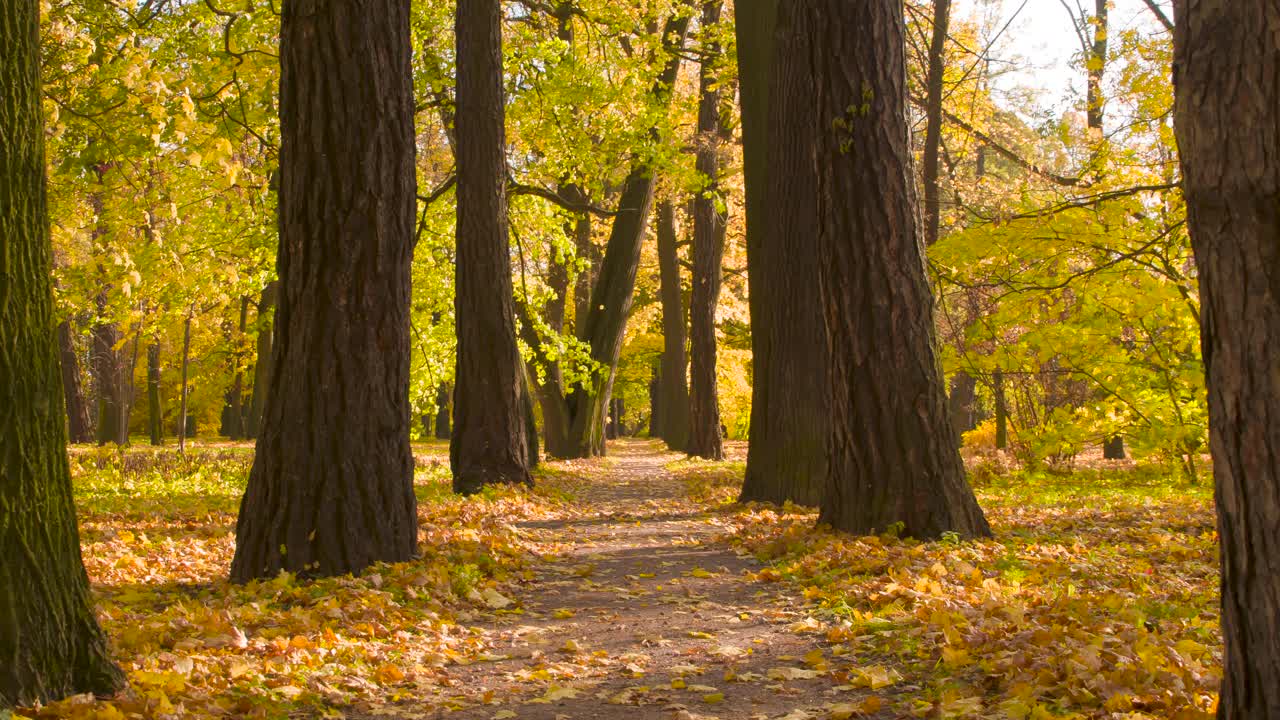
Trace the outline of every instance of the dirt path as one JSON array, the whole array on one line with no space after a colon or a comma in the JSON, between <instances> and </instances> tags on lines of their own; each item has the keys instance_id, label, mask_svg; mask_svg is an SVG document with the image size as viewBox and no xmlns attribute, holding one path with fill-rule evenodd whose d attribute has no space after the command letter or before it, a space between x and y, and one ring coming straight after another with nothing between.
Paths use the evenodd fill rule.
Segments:
<instances>
[{"instance_id":1,"label":"dirt path","mask_svg":"<svg viewBox=\"0 0 1280 720\"><path fill-rule=\"evenodd\" d=\"M821 635L811 631L805 601L789 593L785 584L755 582L749 575L759 564L715 539L720 530L716 517L686 500L684 484L663 468L677 456L659 451L657 444L634 442L611 446L612 454L575 493L575 504L582 514L574 519L519 524L521 534L544 552L518 593L519 612L479 616L467 623L488 647L489 661L449 667L430 713L414 712L405 703L403 716L535 720L567 718L826 718L831 702L857 703L856 693L837 692L829 678L812 670L823 665L815 650L831 656Z\"/></svg>"}]
</instances>

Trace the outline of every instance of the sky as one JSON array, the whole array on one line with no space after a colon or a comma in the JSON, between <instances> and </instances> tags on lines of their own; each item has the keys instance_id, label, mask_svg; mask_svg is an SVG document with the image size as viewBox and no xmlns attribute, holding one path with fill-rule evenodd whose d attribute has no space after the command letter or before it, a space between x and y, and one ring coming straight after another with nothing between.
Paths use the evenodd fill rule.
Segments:
<instances>
[{"instance_id":1,"label":"sky","mask_svg":"<svg viewBox=\"0 0 1280 720\"><path fill-rule=\"evenodd\" d=\"M1080 52L1080 44L1072 27L1071 16L1063 5L1063 1L1075 8L1079 3L1091 9L1093 0L965 0L954 0L953 16L957 18L984 17L988 12L999 19L992 24L999 28L1012 18L1013 22L1003 34L994 57L1007 60L1011 54L1022 57L1025 68L1003 75L995 84L997 90L1008 91L1017 87L1033 87L1039 91L1038 101L1042 108L1059 112L1083 95L1085 82L1082 69L1071 66L1072 57ZM1113 34L1131 27L1153 33L1164 31L1143 0L1111 0L1109 23ZM1171 18L1170 0L1156 0Z\"/></svg>"}]
</instances>

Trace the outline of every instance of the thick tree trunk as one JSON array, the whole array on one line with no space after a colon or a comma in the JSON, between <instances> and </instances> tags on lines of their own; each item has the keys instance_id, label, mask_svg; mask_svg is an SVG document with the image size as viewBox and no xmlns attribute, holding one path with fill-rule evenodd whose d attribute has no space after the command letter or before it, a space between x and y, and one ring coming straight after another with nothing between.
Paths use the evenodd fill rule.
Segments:
<instances>
[{"instance_id":1,"label":"thick tree trunk","mask_svg":"<svg viewBox=\"0 0 1280 720\"><path fill-rule=\"evenodd\" d=\"M841 530L865 534L899 527L904 535L929 539L951 531L966 536L990 534L987 523L966 481L953 427L948 422L945 389L936 354L932 300L924 265L908 139L903 0L819 0L809 3L785 0L783 16L800 9L800 31L813 40L811 57L818 105L810 131L816 136L820 240L825 251L821 282L829 344L832 403L828 483L819 519Z\"/></svg>"},{"instance_id":2,"label":"thick tree trunk","mask_svg":"<svg viewBox=\"0 0 1280 720\"><path fill-rule=\"evenodd\" d=\"M437 387L434 435L436 439L449 440L452 435L450 423L451 417L451 399L452 393L448 384L442 383Z\"/></svg>"},{"instance_id":3,"label":"thick tree trunk","mask_svg":"<svg viewBox=\"0 0 1280 720\"><path fill-rule=\"evenodd\" d=\"M690 429L690 401L686 352L686 322L679 262L675 210L670 201L664 201L659 204L657 212L657 247L659 266L663 337L663 350L661 358L659 407L662 414L660 426L663 438L670 449L683 452L687 449Z\"/></svg>"},{"instance_id":4,"label":"thick tree trunk","mask_svg":"<svg viewBox=\"0 0 1280 720\"><path fill-rule=\"evenodd\" d=\"M924 236L925 246L931 246L939 239L941 214L940 208L939 158L943 112L943 99L945 60L945 47L949 23L951 0L934 0L933 26L928 58L926 85L926 130L922 158Z\"/></svg>"},{"instance_id":5,"label":"thick tree trunk","mask_svg":"<svg viewBox=\"0 0 1280 720\"><path fill-rule=\"evenodd\" d=\"M106 642L91 608L88 579L83 567L67 457L62 383L60 379L51 283L52 265L45 190L37 1L15 0L0 17L0 133L0 265L4 276L0 314L0 407L0 501L0 639L0 716L14 705L31 705L85 692L112 694L123 682L123 675L108 658Z\"/></svg>"},{"instance_id":6,"label":"thick tree trunk","mask_svg":"<svg viewBox=\"0 0 1280 720\"><path fill-rule=\"evenodd\" d=\"M501 30L501 3L497 0L459 0L456 19L458 57L456 146L457 178L457 236L455 313L458 339L451 460L455 492L473 493L490 484L532 482L528 463L530 454L524 400L524 370L516 342L505 187L506 173Z\"/></svg>"},{"instance_id":7,"label":"thick tree trunk","mask_svg":"<svg viewBox=\"0 0 1280 720\"><path fill-rule=\"evenodd\" d=\"M1189 228L1199 276L1202 307L1202 345L1208 392L1210 435L1220 540L1224 676L1217 717L1227 720L1280 717L1280 467L1280 375L1277 371L1276 348L1280 346L1280 241L1280 33L1280 3L1275 0L1182 0L1175 2L1174 37L1175 122L1187 199Z\"/></svg>"},{"instance_id":8,"label":"thick tree trunk","mask_svg":"<svg viewBox=\"0 0 1280 720\"><path fill-rule=\"evenodd\" d=\"M806 60L810 39L799 32L789 11L784 25L775 29L777 2L764 2L759 11L738 15L747 203L747 228L753 355L753 398L748 457L741 500L816 506L821 499L827 476L826 442L830 431L826 339L818 284L819 262L817 191L810 124L814 107L814 87Z\"/></svg>"},{"instance_id":9,"label":"thick tree trunk","mask_svg":"<svg viewBox=\"0 0 1280 720\"><path fill-rule=\"evenodd\" d=\"M278 256L279 296L270 383L259 441L237 525L237 544L230 575L234 582L271 577L284 570L310 576L355 573L376 562L401 562L415 555L417 534L412 455L409 442L410 276L416 200L409 0L369 0L359 3L316 3L291 0L284 3L281 28L279 246Z\"/></svg>"},{"instance_id":10,"label":"thick tree trunk","mask_svg":"<svg viewBox=\"0 0 1280 720\"><path fill-rule=\"evenodd\" d=\"M723 459L723 442L718 404L716 314L720 294L725 233L725 217L718 209L721 123L719 116L720 93L712 64L720 55L720 44L713 39L704 50L700 73L700 95L696 168L707 184L694 200L694 231L692 289L690 306L691 370L690 395L690 432L687 452L692 456L715 460ZM720 21L722 0L705 0L702 9L703 34L714 34Z\"/></svg>"},{"instance_id":11,"label":"thick tree trunk","mask_svg":"<svg viewBox=\"0 0 1280 720\"><path fill-rule=\"evenodd\" d=\"M82 386L80 368L71 321L60 322L57 328L57 335L64 399L67 409L69 438L71 443L88 443L93 441L92 425Z\"/></svg>"},{"instance_id":12,"label":"thick tree trunk","mask_svg":"<svg viewBox=\"0 0 1280 720\"><path fill-rule=\"evenodd\" d=\"M161 380L160 347L158 341L154 339L148 346L148 425L151 446L163 446L163 413L161 393Z\"/></svg>"},{"instance_id":13,"label":"thick tree trunk","mask_svg":"<svg viewBox=\"0 0 1280 720\"><path fill-rule=\"evenodd\" d=\"M278 293L278 281L272 281L262 291L257 310L257 346L252 395L249 412L246 420L245 433L247 437L255 440L259 437L266 399L270 389L272 358L273 358L274 314Z\"/></svg>"}]
</instances>

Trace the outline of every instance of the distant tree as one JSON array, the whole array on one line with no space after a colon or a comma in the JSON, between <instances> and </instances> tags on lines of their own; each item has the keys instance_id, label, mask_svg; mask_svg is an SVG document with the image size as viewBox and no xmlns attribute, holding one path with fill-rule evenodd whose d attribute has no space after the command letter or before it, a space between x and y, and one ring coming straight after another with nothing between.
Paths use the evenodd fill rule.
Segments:
<instances>
[{"instance_id":1,"label":"distant tree","mask_svg":"<svg viewBox=\"0 0 1280 720\"><path fill-rule=\"evenodd\" d=\"M870 533L898 526L905 535L930 539L951 531L967 536L989 534L988 525L968 484L947 410L947 399L936 351L932 296L925 272L909 141L902 0L867 0L863 2L783 0L779 23L785 27L792 21L813 42L809 54L817 104L808 131L813 133L818 184L819 234L824 259L820 275L830 357L831 431L828 442L829 480L821 505L820 521L853 533Z\"/></svg>"},{"instance_id":2,"label":"distant tree","mask_svg":"<svg viewBox=\"0 0 1280 720\"><path fill-rule=\"evenodd\" d=\"M660 362L658 403L661 435L670 449L682 452L686 450L689 438L690 408L688 377L687 342L688 331L678 249L679 241L676 225L675 209L670 201L665 200L658 205L656 234L660 284L659 291L662 315L663 349Z\"/></svg>"},{"instance_id":3,"label":"distant tree","mask_svg":"<svg viewBox=\"0 0 1280 720\"><path fill-rule=\"evenodd\" d=\"M826 341L817 277L820 264L812 133L808 131L814 99L811 73L806 62L808 38L800 34L789 13L787 25L777 26L778 2L770 0L748 5L740 2L736 15L742 110L753 373L749 451L741 500L780 503L790 501L816 507L826 480L826 442L829 431Z\"/></svg>"},{"instance_id":4,"label":"distant tree","mask_svg":"<svg viewBox=\"0 0 1280 720\"><path fill-rule=\"evenodd\" d=\"M1226 720L1280 717L1280 570L1276 565L1280 552L1280 388L1276 350L1280 342L1280 240L1280 99L1280 37L1275 33L1280 4L1277 0L1174 2L1174 121L1181 157L1191 239L1199 277L1203 331L1202 343L1209 402L1209 423L1221 545L1221 580L1225 670L1217 717Z\"/></svg>"},{"instance_id":5,"label":"distant tree","mask_svg":"<svg viewBox=\"0 0 1280 720\"><path fill-rule=\"evenodd\" d=\"M454 491L471 494L492 483L531 483L524 399L524 370L516 342L507 211L501 24L502 13L500 0L458 0L456 22L457 52L457 110L455 155L457 163L457 238L455 314L458 340L451 453Z\"/></svg>"},{"instance_id":6,"label":"distant tree","mask_svg":"<svg viewBox=\"0 0 1280 720\"><path fill-rule=\"evenodd\" d=\"M720 86L714 69L722 50L714 35L720 20L722 0L708 0L702 4L702 33L710 38L704 42L700 71L696 166L700 176L707 184L694 200L693 281L690 306L691 368L690 399L690 431L687 453L693 456L716 460L723 459L723 450L716 374L717 352L716 310L719 304L726 225L726 219L719 207L720 144L722 131L720 119Z\"/></svg>"},{"instance_id":7,"label":"distant tree","mask_svg":"<svg viewBox=\"0 0 1280 720\"><path fill-rule=\"evenodd\" d=\"M83 692L110 694L123 684L123 675L108 657L106 642L91 608L88 580L82 561L66 451L67 440L51 287L52 258L45 186L45 163L39 65L39 4L34 0L15 0L0 7L0 177L0 337L4 338L0 354L0 491L0 661L0 708L36 704Z\"/></svg>"},{"instance_id":8,"label":"distant tree","mask_svg":"<svg viewBox=\"0 0 1280 720\"><path fill-rule=\"evenodd\" d=\"M240 511L231 577L236 582L273 576L283 570L310 575L336 575L357 572L373 563L408 560L416 550L417 529L412 456L409 444L410 272L415 223L414 109L408 0L374 0L362 3L318 3L288 0L282 5L280 106L279 285L269 389L254 461Z\"/></svg>"}]
</instances>

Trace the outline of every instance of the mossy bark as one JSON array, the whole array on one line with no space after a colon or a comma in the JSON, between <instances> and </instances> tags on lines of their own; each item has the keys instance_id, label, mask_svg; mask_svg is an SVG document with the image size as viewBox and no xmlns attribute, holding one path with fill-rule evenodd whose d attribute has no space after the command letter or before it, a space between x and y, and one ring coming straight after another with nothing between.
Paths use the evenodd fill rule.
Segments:
<instances>
[{"instance_id":1,"label":"mossy bark","mask_svg":"<svg viewBox=\"0 0 1280 720\"><path fill-rule=\"evenodd\" d=\"M0 610L0 708L37 703L85 692L109 694L121 686L124 677L108 657L106 640L91 609L88 581L83 565L65 447L67 439L51 289L52 258L47 215L39 69L38 3L34 0L13 0L0 15L0 131L0 338L0 439Z\"/></svg>"}]
</instances>

